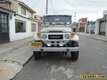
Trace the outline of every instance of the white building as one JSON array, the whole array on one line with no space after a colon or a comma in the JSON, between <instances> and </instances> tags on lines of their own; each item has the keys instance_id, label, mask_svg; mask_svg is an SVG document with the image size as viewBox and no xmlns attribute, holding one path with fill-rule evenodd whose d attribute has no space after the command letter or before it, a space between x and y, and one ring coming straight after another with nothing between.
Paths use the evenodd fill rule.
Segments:
<instances>
[{"instance_id":1,"label":"white building","mask_svg":"<svg viewBox=\"0 0 107 80\"><path fill-rule=\"evenodd\" d=\"M94 21L88 21L87 24L86 29L86 33L93 34L95 34L95 26L96 22Z\"/></svg>"},{"instance_id":2,"label":"white building","mask_svg":"<svg viewBox=\"0 0 107 80\"><path fill-rule=\"evenodd\" d=\"M103 18L97 20L96 23L95 34L103 35L107 36L107 11L104 11L103 16Z\"/></svg>"},{"instance_id":3,"label":"white building","mask_svg":"<svg viewBox=\"0 0 107 80\"><path fill-rule=\"evenodd\" d=\"M15 0L2 0L4 1L0 1L0 26L1 24L0 29L0 43L12 41L17 40L23 39L29 37L33 35L33 33L37 31L38 26L38 22L37 20L33 20L35 19L34 16L35 13L37 13L28 6L22 2Z\"/></svg>"}]
</instances>

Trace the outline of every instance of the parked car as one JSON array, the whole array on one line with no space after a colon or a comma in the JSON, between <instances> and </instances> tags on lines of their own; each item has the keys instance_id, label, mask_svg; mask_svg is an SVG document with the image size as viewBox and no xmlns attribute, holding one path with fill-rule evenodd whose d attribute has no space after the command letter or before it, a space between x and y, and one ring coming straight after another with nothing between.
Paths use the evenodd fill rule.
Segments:
<instances>
[{"instance_id":1,"label":"parked car","mask_svg":"<svg viewBox=\"0 0 107 80\"><path fill-rule=\"evenodd\" d=\"M71 31L71 28L67 27L52 27L54 28L50 27L46 27L48 28L43 28L40 33L38 33L33 43L32 42L33 52L34 56L36 60L41 58L41 55L47 52L64 52L64 54L70 58L75 61L78 59L79 55L79 36L75 33ZM36 40L37 39L39 40Z\"/></svg>"}]
</instances>

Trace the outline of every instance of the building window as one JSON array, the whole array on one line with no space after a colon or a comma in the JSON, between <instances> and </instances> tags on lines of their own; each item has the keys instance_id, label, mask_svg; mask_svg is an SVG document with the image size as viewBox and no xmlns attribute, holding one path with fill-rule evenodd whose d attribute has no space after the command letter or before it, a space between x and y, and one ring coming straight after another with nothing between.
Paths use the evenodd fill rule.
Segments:
<instances>
[{"instance_id":1,"label":"building window","mask_svg":"<svg viewBox=\"0 0 107 80\"><path fill-rule=\"evenodd\" d=\"M8 32L8 15L4 14L0 14L0 32Z\"/></svg>"},{"instance_id":2,"label":"building window","mask_svg":"<svg viewBox=\"0 0 107 80\"><path fill-rule=\"evenodd\" d=\"M21 14L26 15L26 9L23 7L21 7Z\"/></svg>"},{"instance_id":3,"label":"building window","mask_svg":"<svg viewBox=\"0 0 107 80\"><path fill-rule=\"evenodd\" d=\"M1 3L4 2L8 1L6 0L0 0Z\"/></svg>"},{"instance_id":4,"label":"building window","mask_svg":"<svg viewBox=\"0 0 107 80\"><path fill-rule=\"evenodd\" d=\"M32 32L36 32L36 24L34 23L32 23L32 29L31 27L32 31L31 29Z\"/></svg>"},{"instance_id":5,"label":"building window","mask_svg":"<svg viewBox=\"0 0 107 80\"><path fill-rule=\"evenodd\" d=\"M15 23L16 33L22 32L26 32L26 22L24 21L18 20L16 19Z\"/></svg>"}]
</instances>

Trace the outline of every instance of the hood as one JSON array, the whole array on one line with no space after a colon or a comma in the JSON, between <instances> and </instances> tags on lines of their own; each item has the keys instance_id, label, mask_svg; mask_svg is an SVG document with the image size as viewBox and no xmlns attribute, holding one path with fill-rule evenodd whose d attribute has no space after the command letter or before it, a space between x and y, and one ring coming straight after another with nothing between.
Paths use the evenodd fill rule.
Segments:
<instances>
[{"instance_id":1,"label":"hood","mask_svg":"<svg viewBox=\"0 0 107 80\"><path fill-rule=\"evenodd\" d=\"M66 32L71 32L72 31L70 27L45 27L40 31L43 32L48 32L53 31Z\"/></svg>"}]
</instances>

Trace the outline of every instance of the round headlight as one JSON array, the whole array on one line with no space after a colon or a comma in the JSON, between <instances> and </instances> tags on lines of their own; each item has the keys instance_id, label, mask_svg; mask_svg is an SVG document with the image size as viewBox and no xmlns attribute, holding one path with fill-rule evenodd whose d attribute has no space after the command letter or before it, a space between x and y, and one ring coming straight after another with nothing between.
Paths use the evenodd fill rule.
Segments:
<instances>
[{"instance_id":1,"label":"round headlight","mask_svg":"<svg viewBox=\"0 0 107 80\"><path fill-rule=\"evenodd\" d=\"M41 37L43 39L47 39L47 35L46 34L42 34Z\"/></svg>"},{"instance_id":2,"label":"round headlight","mask_svg":"<svg viewBox=\"0 0 107 80\"><path fill-rule=\"evenodd\" d=\"M69 34L65 34L65 39L69 39Z\"/></svg>"}]
</instances>

